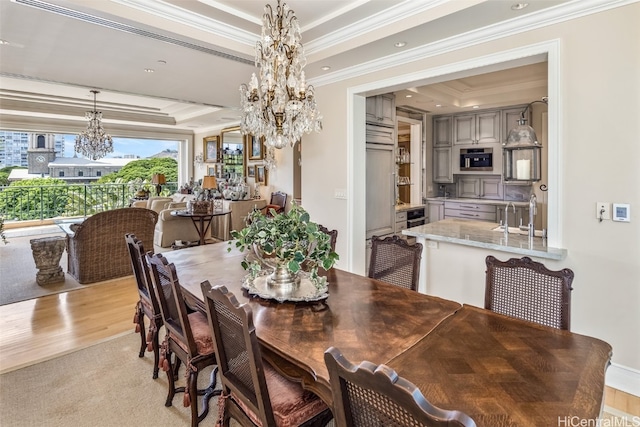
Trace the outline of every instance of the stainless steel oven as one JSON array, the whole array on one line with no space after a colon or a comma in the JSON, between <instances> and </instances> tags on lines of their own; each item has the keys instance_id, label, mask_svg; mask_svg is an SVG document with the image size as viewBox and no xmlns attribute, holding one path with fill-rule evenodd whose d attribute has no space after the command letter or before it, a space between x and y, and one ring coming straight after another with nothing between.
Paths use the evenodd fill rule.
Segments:
<instances>
[{"instance_id":1,"label":"stainless steel oven","mask_svg":"<svg viewBox=\"0 0 640 427\"><path fill-rule=\"evenodd\" d=\"M412 209L407 211L407 228L415 227L421 225L425 225L425 208L418 208Z\"/></svg>"},{"instance_id":2,"label":"stainless steel oven","mask_svg":"<svg viewBox=\"0 0 640 427\"><path fill-rule=\"evenodd\" d=\"M471 149L460 149L460 171L493 171L493 148L473 148Z\"/></svg>"}]
</instances>

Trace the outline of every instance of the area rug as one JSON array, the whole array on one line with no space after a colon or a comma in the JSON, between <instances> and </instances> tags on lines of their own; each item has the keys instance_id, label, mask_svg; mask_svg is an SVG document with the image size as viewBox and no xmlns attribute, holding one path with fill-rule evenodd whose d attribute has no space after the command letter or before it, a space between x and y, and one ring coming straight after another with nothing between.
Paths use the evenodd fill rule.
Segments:
<instances>
[{"instance_id":1,"label":"area rug","mask_svg":"<svg viewBox=\"0 0 640 427\"><path fill-rule=\"evenodd\" d=\"M0 243L0 305L2 305L81 288L85 286L78 283L73 277L66 273L67 269L67 252L63 252L60 262L61 267L65 273L65 281L58 283L41 286L37 284L36 279L37 270L33 257L30 243L31 239L55 236L64 236L63 232L56 226L38 227L24 235L25 231L7 230L6 236L9 243L5 244Z\"/></svg>"},{"instance_id":2,"label":"area rug","mask_svg":"<svg viewBox=\"0 0 640 427\"><path fill-rule=\"evenodd\" d=\"M132 426L174 427L190 425L190 408L182 407L182 393L176 394L172 407L164 407L168 385L166 374L161 370L158 379L152 379L153 353L149 352L142 358L138 358L139 334L128 333L123 336L59 357L0 375L0 425L16 427L38 426L53 427L85 426L89 427ZM217 419L217 401L215 397L211 400L211 411L201 425L214 426ZM211 369L199 373L199 382L208 383ZM184 385L184 372L182 367L177 386Z\"/></svg>"}]
</instances>

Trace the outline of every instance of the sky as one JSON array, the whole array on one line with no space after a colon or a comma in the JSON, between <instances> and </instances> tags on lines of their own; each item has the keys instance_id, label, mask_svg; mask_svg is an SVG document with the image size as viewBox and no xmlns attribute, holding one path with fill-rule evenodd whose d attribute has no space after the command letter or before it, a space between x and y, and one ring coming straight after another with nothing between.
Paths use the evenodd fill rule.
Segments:
<instances>
[{"instance_id":1,"label":"sky","mask_svg":"<svg viewBox=\"0 0 640 427\"><path fill-rule=\"evenodd\" d=\"M113 142L114 152L106 155L107 158L120 157L129 154L137 155L144 159L167 149L178 150L178 141L157 140L145 139L123 138L113 137ZM64 134L65 147L64 152L65 157L74 157L74 148L76 135Z\"/></svg>"}]
</instances>

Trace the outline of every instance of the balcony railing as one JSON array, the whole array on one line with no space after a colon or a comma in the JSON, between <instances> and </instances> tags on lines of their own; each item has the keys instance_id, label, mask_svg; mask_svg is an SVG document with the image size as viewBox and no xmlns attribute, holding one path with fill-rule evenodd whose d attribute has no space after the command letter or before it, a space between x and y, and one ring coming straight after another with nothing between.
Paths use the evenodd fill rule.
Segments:
<instances>
[{"instance_id":1,"label":"balcony railing","mask_svg":"<svg viewBox=\"0 0 640 427\"><path fill-rule=\"evenodd\" d=\"M135 198L135 191L131 189L129 183L119 183L117 184L80 184L37 186L8 186L0 187L0 215L7 221L42 220L63 217L89 216L99 212L116 209L129 206ZM163 188L162 195L176 192L178 183L167 183ZM155 190L151 190L151 195L155 194Z\"/></svg>"}]
</instances>

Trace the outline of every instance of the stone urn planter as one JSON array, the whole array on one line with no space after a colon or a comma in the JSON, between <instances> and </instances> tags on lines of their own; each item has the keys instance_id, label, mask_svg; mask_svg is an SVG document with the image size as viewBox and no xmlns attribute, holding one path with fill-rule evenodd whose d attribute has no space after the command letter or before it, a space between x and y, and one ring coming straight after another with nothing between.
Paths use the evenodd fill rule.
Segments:
<instances>
[{"instance_id":1,"label":"stone urn planter","mask_svg":"<svg viewBox=\"0 0 640 427\"><path fill-rule=\"evenodd\" d=\"M66 245L65 237L55 236L53 237L48 237L32 239L30 241L33 257L38 271L36 275L36 282L41 286L65 281L65 275L62 268L59 264L61 257Z\"/></svg>"}]
</instances>

